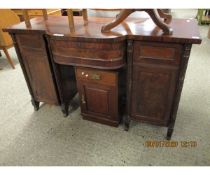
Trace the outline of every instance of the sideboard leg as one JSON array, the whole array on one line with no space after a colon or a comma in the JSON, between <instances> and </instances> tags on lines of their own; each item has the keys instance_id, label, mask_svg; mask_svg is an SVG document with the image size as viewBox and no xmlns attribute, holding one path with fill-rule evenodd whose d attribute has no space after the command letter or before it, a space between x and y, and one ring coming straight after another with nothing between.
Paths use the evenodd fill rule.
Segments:
<instances>
[{"instance_id":1,"label":"sideboard leg","mask_svg":"<svg viewBox=\"0 0 210 175\"><path fill-rule=\"evenodd\" d=\"M169 124L166 137L167 140L171 140L172 135L174 130L175 120L172 120Z\"/></svg>"},{"instance_id":2,"label":"sideboard leg","mask_svg":"<svg viewBox=\"0 0 210 175\"><path fill-rule=\"evenodd\" d=\"M37 101L32 98L31 101L32 105L34 106L34 110L37 111L39 110L39 103L41 103Z\"/></svg>"},{"instance_id":3,"label":"sideboard leg","mask_svg":"<svg viewBox=\"0 0 210 175\"><path fill-rule=\"evenodd\" d=\"M175 94L174 102L172 110L170 122L168 126L167 139L168 140L170 140L173 133L175 122L177 114L179 103L183 86L184 82L185 75L187 67L190 54L191 50L192 44L185 44L180 65L180 69L178 81L177 88Z\"/></svg>"},{"instance_id":4,"label":"sideboard leg","mask_svg":"<svg viewBox=\"0 0 210 175\"><path fill-rule=\"evenodd\" d=\"M67 117L69 113L68 110L68 104L61 104L61 109L64 115L64 117Z\"/></svg>"},{"instance_id":5,"label":"sideboard leg","mask_svg":"<svg viewBox=\"0 0 210 175\"><path fill-rule=\"evenodd\" d=\"M171 139L173 132L174 129L172 128L168 128L166 139L168 140L172 140Z\"/></svg>"},{"instance_id":6,"label":"sideboard leg","mask_svg":"<svg viewBox=\"0 0 210 175\"><path fill-rule=\"evenodd\" d=\"M124 123L124 130L127 131L129 130L130 122L129 116L125 116Z\"/></svg>"}]
</instances>

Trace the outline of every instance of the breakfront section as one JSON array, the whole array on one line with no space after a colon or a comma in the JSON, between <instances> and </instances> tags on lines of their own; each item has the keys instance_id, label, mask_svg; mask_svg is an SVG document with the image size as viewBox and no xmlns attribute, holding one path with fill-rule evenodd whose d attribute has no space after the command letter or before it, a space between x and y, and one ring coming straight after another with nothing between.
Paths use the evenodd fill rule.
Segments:
<instances>
[{"instance_id":1,"label":"breakfront section","mask_svg":"<svg viewBox=\"0 0 210 175\"><path fill-rule=\"evenodd\" d=\"M172 133L176 115L174 116L176 106L176 104L178 108L177 99L181 96L178 94L179 88L180 79L183 84L183 78L185 71L183 73L183 64L186 64L188 62L183 62L187 57L183 57L183 53L185 45L173 43L138 41L133 41L129 40L128 43L128 105L127 103L128 111L128 115L125 120L125 129L128 130L130 120L132 119L141 122L145 122L168 127L171 126L168 134L168 138L170 138Z\"/></svg>"}]
</instances>

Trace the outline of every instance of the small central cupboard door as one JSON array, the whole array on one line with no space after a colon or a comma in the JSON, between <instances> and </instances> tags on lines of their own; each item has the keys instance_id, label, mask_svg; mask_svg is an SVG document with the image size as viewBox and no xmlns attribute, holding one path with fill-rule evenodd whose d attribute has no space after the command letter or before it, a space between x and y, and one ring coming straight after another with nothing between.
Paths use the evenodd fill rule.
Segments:
<instances>
[{"instance_id":1,"label":"small central cupboard door","mask_svg":"<svg viewBox=\"0 0 210 175\"><path fill-rule=\"evenodd\" d=\"M82 68L78 68L76 69L77 81L77 85L79 93L81 106L81 111L84 119L95 121L100 123L107 124L113 126L117 126L119 122L118 109L118 93L117 84L118 80L117 73L111 72L101 71L93 69Z\"/></svg>"},{"instance_id":2,"label":"small central cupboard door","mask_svg":"<svg viewBox=\"0 0 210 175\"><path fill-rule=\"evenodd\" d=\"M115 107L115 102L113 98L115 94L114 89L111 87L107 86L95 85L89 83L86 83L82 84L82 89L81 100L83 108L82 107L82 112L94 115L100 118L110 119L114 118L115 114L114 105Z\"/></svg>"}]
</instances>

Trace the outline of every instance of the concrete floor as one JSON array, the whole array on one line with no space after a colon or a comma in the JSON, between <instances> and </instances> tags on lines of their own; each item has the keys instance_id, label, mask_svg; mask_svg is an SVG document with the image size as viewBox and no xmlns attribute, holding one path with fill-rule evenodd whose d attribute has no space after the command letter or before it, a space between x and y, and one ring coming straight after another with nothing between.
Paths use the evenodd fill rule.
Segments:
<instances>
[{"instance_id":1,"label":"concrete floor","mask_svg":"<svg viewBox=\"0 0 210 175\"><path fill-rule=\"evenodd\" d=\"M145 141L150 140L154 140L163 141L166 133L166 128L140 123L132 122L129 132L123 131L122 125L116 128L83 120L79 108L72 112L68 118L64 118L59 107L43 104L38 112L34 112L33 108L30 102L30 97L20 66L13 48L9 50L16 65L16 69L12 70L8 64L4 55L0 59L0 67L4 68L0 72L0 165L92 165L130 165L137 166L146 165L150 166L159 165L179 166L186 165L210 165L210 78L210 40L207 40L208 26L200 26L199 28L203 40L202 44L193 46L187 71L183 90L179 107L175 129L172 139L176 141L196 141L198 145L194 148L183 148L179 146L176 148L148 148L144 146ZM195 17L197 11L193 10L173 10L173 16L186 18Z\"/></svg>"}]
</instances>

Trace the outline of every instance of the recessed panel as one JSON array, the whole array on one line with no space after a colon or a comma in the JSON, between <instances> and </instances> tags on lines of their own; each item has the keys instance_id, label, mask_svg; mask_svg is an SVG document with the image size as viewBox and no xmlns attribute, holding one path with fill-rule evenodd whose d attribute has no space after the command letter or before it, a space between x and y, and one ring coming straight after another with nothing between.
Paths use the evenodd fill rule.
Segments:
<instances>
[{"instance_id":1,"label":"recessed panel","mask_svg":"<svg viewBox=\"0 0 210 175\"><path fill-rule=\"evenodd\" d=\"M85 86L86 104L87 110L91 112L103 114L109 114L109 91L104 90L96 88L86 87Z\"/></svg>"}]
</instances>

